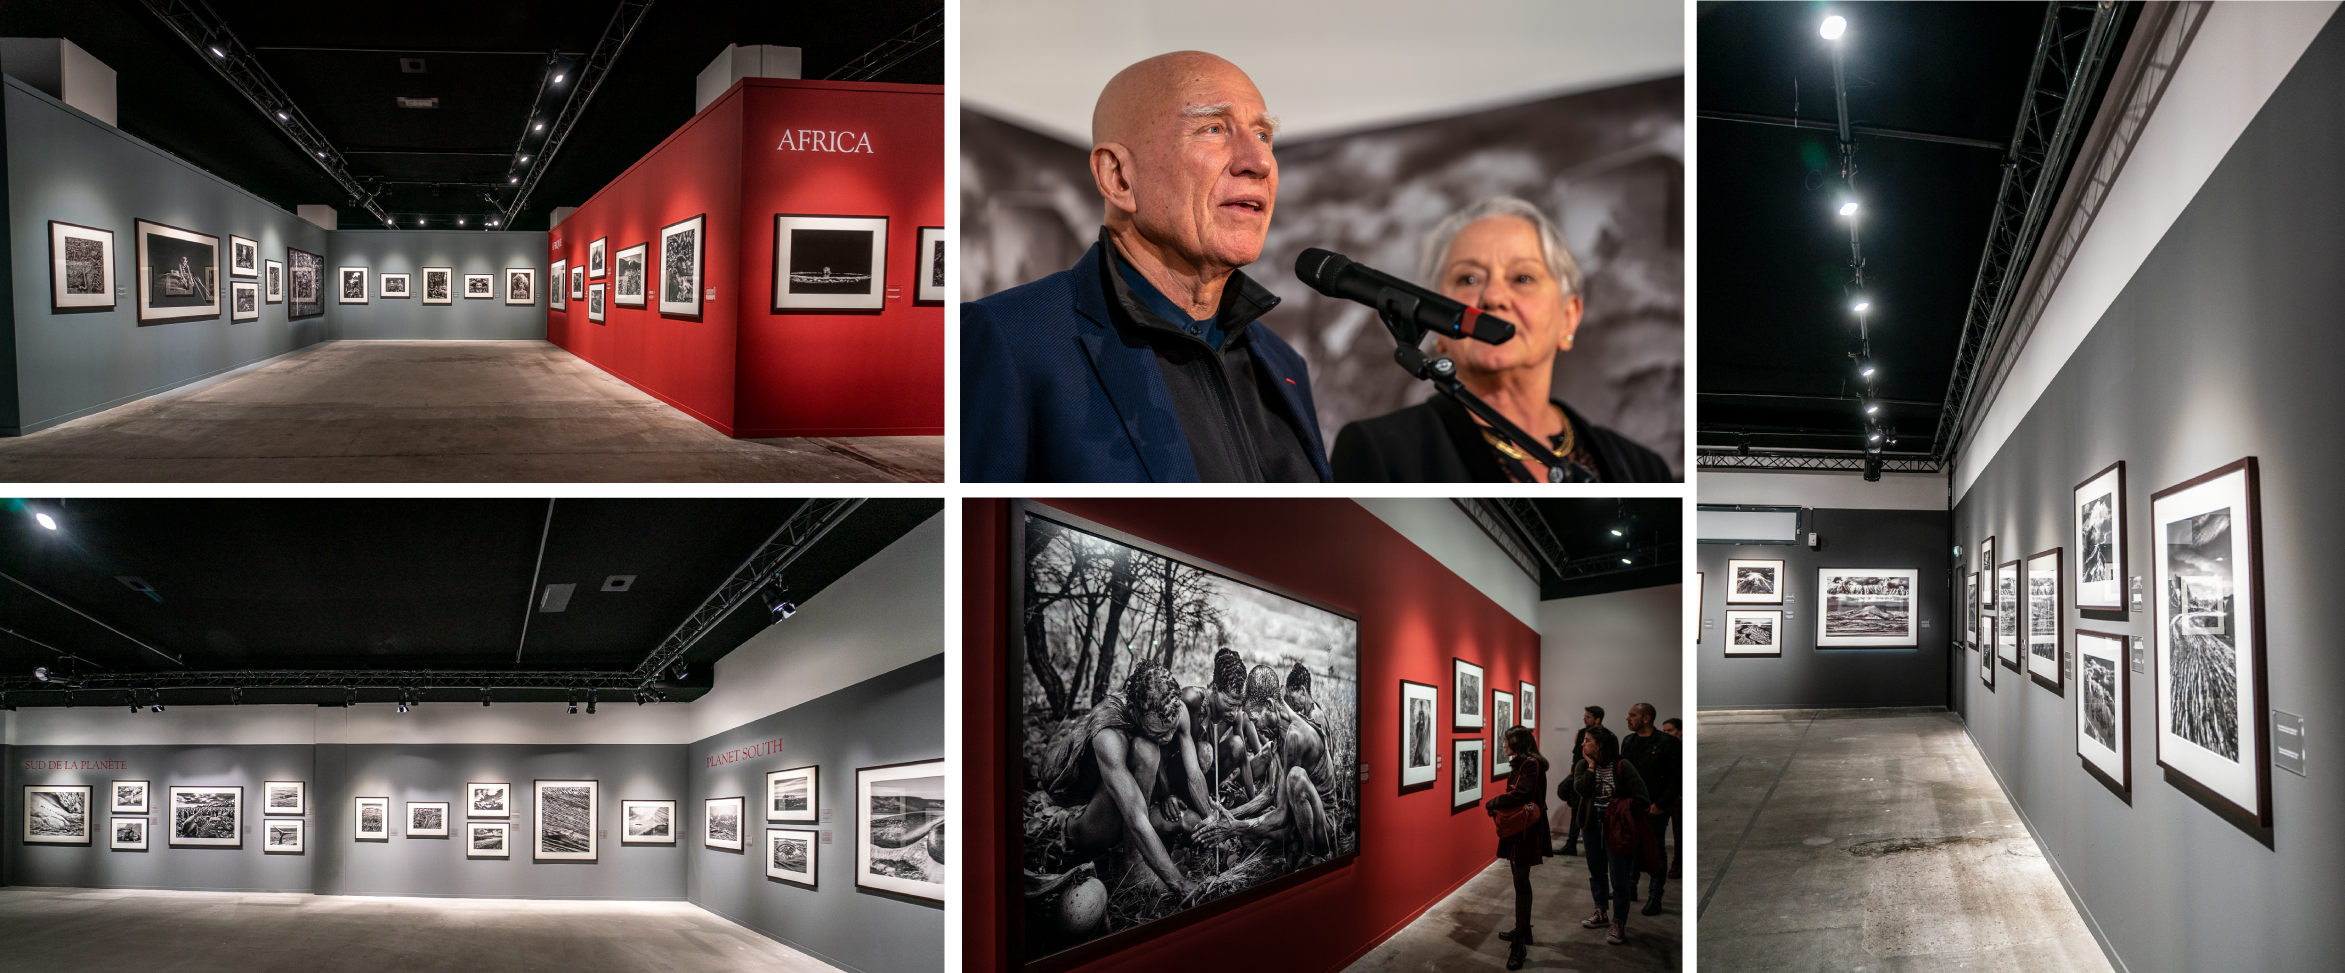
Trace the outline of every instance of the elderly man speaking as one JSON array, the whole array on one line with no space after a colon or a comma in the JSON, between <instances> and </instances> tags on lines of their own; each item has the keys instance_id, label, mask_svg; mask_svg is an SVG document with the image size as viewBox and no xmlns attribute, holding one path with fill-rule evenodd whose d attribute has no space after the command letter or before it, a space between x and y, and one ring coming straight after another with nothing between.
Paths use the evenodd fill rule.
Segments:
<instances>
[{"instance_id":1,"label":"elderly man speaking","mask_svg":"<svg viewBox=\"0 0 2345 973\"><path fill-rule=\"evenodd\" d=\"M1176 52L1137 62L1111 79L1094 107L1090 167L1105 202L1101 238L1072 269L962 305L962 452L964 481L1326 481L1331 479L1302 358L1258 320L1280 300L1237 269L1261 256L1279 180L1271 142L1277 126L1248 75L1224 59L1200 52Z\"/></svg>"}]
</instances>

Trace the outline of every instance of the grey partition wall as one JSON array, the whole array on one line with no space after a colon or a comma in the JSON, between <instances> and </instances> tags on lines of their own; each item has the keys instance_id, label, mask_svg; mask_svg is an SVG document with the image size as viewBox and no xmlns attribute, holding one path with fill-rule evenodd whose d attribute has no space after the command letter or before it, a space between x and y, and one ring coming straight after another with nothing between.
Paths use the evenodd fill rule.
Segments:
<instances>
[{"instance_id":1,"label":"grey partition wall","mask_svg":"<svg viewBox=\"0 0 2345 973\"><path fill-rule=\"evenodd\" d=\"M369 298L365 304L331 303L334 339L544 339L548 308L545 258L550 240L545 231L450 230L415 229L340 230L332 234L326 256L329 275L346 266L368 268ZM453 269L451 303L425 304L423 268L442 267ZM506 304L505 269L534 268L535 291L530 304ZM410 297L386 299L381 292L379 274L402 273L410 275ZM464 274L489 274L495 279L491 297L484 299L463 297Z\"/></svg>"},{"instance_id":2,"label":"grey partition wall","mask_svg":"<svg viewBox=\"0 0 2345 973\"><path fill-rule=\"evenodd\" d=\"M1697 658L1698 704L1703 709L1946 705L1952 598L1949 589L1948 513L1944 511L1813 509L1804 528L1823 538L1821 550L1799 545L1697 545L1696 569L1704 573ZM1884 648L1816 648L1817 573L1819 568L1917 568L1917 646ZM1724 611L1729 609L1785 610L1781 656L1724 656ZM1726 604L1726 567L1729 559L1784 560L1784 605Z\"/></svg>"},{"instance_id":3,"label":"grey partition wall","mask_svg":"<svg viewBox=\"0 0 2345 973\"><path fill-rule=\"evenodd\" d=\"M135 223L142 219L219 237L223 251L219 287L227 289L226 251L231 234L257 240L262 258L284 262L289 247L326 255L330 233L206 171L87 115L14 78L0 78L0 111L5 113L8 269L14 284L12 299L0 305L0 354L13 353L13 360L0 370L0 436L34 431L309 345L326 337L329 316L289 320L285 303L261 305L259 320L231 324L224 302L220 317L141 325L137 312ZM115 306L109 309L52 310L48 223L53 220L113 231L117 264Z\"/></svg>"},{"instance_id":4,"label":"grey partition wall","mask_svg":"<svg viewBox=\"0 0 2345 973\"><path fill-rule=\"evenodd\" d=\"M942 904L859 890L854 875L855 769L944 757L944 656L937 655L694 743L690 748L690 777L679 815L688 844L692 902L849 970L929 969L944 949ZM820 766L818 806L825 820L811 826L833 837L817 847L818 888L767 879L759 847L766 825L760 800L766 772L809 765ZM743 853L703 846L703 799L747 797ZM719 759L735 751L760 753L747 759ZM780 752L761 752L773 740L781 742Z\"/></svg>"},{"instance_id":5,"label":"grey partition wall","mask_svg":"<svg viewBox=\"0 0 2345 973\"><path fill-rule=\"evenodd\" d=\"M13 885L227 891L313 891L311 857L317 848L313 746L279 745L8 746L7 832L6 837L7 882ZM172 847L169 842L169 788L176 785L230 785L243 787L242 847ZM92 786L91 841L89 845L30 844L23 841L24 786L43 784ZM309 781L312 802L303 854L264 853L262 846L262 784L271 780ZM114 780L142 780L150 783L148 849L141 851L110 851L107 828L110 786Z\"/></svg>"}]
</instances>

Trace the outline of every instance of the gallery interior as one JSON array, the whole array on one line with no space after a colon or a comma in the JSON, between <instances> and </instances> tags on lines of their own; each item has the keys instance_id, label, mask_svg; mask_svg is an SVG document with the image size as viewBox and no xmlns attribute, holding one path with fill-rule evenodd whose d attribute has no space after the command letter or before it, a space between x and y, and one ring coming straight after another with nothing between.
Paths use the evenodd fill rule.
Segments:
<instances>
[{"instance_id":1,"label":"gallery interior","mask_svg":"<svg viewBox=\"0 0 2345 973\"><path fill-rule=\"evenodd\" d=\"M962 595L964 790L971 835L965 875L993 877L998 889L973 888L964 905L960 968L972 971L1240 968L1308 971L1499 968L1508 955L1515 892L1487 807L1509 788L1506 729L1518 726L1553 760L1547 779L1561 784L1586 706L1603 706L1609 732L1634 737L1623 716L1640 701L1673 718L1682 708L1682 505L1677 499L997 499L963 500ZM1553 856L1533 869L1531 967L1579 964L1634 970L1680 969L1683 892L1667 884L1658 915L1631 915L1622 945L1579 923L1592 899L1585 860ZM1550 796L1545 805L1555 845L1562 846L1571 815Z\"/></svg>"},{"instance_id":2,"label":"gallery interior","mask_svg":"<svg viewBox=\"0 0 2345 973\"><path fill-rule=\"evenodd\" d=\"M1730 327L1700 332L1698 521L1699 889L1692 890L1702 961L1741 969L2326 970L2345 934L2325 918L2345 905L2329 811L2341 795L2308 740L2345 695L2345 679L2324 651L2321 549L2345 538L2345 520L2318 514L2344 456L2324 420L2338 411L2333 229L2345 215L2331 176L2345 160L2345 32L2333 5L1747 4L1705 8L1699 26L1703 290L1771 294Z\"/></svg>"},{"instance_id":3,"label":"gallery interior","mask_svg":"<svg viewBox=\"0 0 2345 973\"><path fill-rule=\"evenodd\" d=\"M941 481L943 444L943 2L891 0L824 12L706 0L505 3L493 17L405 16L281 3L215 4L13 2L0 12L0 159L9 203L0 327L14 356L0 372L0 477L13 481Z\"/></svg>"},{"instance_id":4,"label":"gallery interior","mask_svg":"<svg viewBox=\"0 0 2345 973\"><path fill-rule=\"evenodd\" d=\"M67 971L151 966L220 971L317 964L325 951L456 970L545 964L609 971L673 970L683 953L733 968L918 972L943 968L945 816L944 511L938 499L512 499L384 500L17 500L0 513L0 775L11 836L0 856L0 954L27 968Z\"/></svg>"}]
</instances>

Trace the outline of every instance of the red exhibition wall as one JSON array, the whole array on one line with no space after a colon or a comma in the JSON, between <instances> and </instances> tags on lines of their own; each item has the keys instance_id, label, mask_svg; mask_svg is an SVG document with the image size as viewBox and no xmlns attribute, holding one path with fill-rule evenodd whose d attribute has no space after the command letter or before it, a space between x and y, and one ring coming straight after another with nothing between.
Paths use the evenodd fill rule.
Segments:
<instances>
[{"instance_id":1,"label":"red exhibition wall","mask_svg":"<svg viewBox=\"0 0 2345 973\"><path fill-rule=\"evenodd\" d=\"M914 305L913 266L918 227L944 225L942 86L751 78L740 82L551 230L549 257L582 266L591 240L606 239L606 254L647 242L655 269L660 228L705 214L704 287L715 294L697 319L659 313L655 299L642 308L608 306L604 323L590 322L583 298L548 313L547 338L570 352L733 437L749 438L794 436L943 435L944 308ZM888 217L885 307L878 313L775 313L772 306L775 217L780 214ZM819 141L796 134L820 131Z\"/></svg>"},{"instance_id":2,"label":"red exhibition wall","mask_svg":"<svg viewBox=\"0 0 2345 973\"><path fill-rule=\"evenodd\" d=\"M1360 614L1361 757L1370 767L1362 786L1362 849L1355 862L1075 968L1083 973L1271 969L1309 973L1343 969L1495 861L1496 838L1480 805L1449 806L1449 738L1474 738L1476 731L1442 732L1442 775L1431 788L1399 793L1400 679L1438 686L1446 707L1454 657L1483 665L1488 686L1511 689L1520 680L1539 685L1540 636L1360 505L1346 499L1044 499L1041 503ZM965 675L963 806L968 817L965 904L965 969L972 973L1009 973L1019 967L1010 955L1009 928L1019 909L1021 864L1005 836L1011 832L1005 805L1022 774L1005 756L1005 709L1015 697L1009 660L1010 501L996 498L966 499L963 600Z\"/></svg>"}]
</instances>

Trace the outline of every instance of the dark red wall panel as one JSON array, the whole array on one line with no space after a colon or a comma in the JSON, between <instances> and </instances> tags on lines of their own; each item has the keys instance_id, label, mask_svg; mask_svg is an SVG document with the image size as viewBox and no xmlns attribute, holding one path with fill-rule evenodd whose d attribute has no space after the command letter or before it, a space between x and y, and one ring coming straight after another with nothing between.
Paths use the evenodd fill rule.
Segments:
<instances>
[{"instance_id":1,"label":"dark red wall panel","mask_svg":"<svg viewBox=\"0 0 2345 973\"><path fill-rule=\"evenodd\" d=\"M1476 731L1443 732L1443 776L1433 788L1402 795L1398 787L1399 679L1430 683L1449 693L1452 656L1483 665L1489 686L1512 691L1517 680L1539 684L1539 634L1354 502L1339 499L1151 500L1042 500L1052 506L1361 614L1361 725L1369 773L1362 785L1362 852L1352 865L1078 968L1085 973L1179 973L1231 969L1231 956L1244 956L1244 969L1339 971L1494 861L1496 842L1490 821L1478 806L1453 810L1449 803L1447 739L1476 736ZM997 499L966 500L963 605L966 688L964 801L972 836L1004 835L1004 789L1019 776L1003 757L1002 707L1010 697L1006 623L1008 501ZM974 973L1014 970L1005 939L1018 902L1011 887L988 884L966 891L965 968ZM999 877L1020 872L1015 851L996 840L971 849L967 875Z\"/></svg>"}]
</instances>

